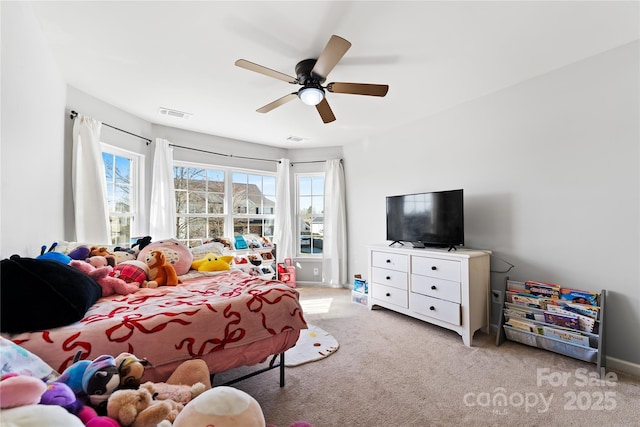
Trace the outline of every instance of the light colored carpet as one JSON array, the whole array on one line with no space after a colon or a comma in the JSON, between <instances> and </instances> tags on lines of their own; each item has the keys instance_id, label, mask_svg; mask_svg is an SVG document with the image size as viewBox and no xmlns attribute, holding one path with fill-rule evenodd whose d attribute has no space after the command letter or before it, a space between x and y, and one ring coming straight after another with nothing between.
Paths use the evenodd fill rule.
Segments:
<instances>
[{"instance_id":1,"label":"light colored carpet","mask_svg":"<svg viewBox=\"0 0 640 427\"><path fill-rule=\"evenodd\" d=\"M237 383L236 387L252 395L261 404L267 423L285 427L298 420L304 420L316 427L389 427L467 426L581 426L639 426L640 379L620 373L608 384L586 384L581 375L595 372L595 365L511 341L495 346L495 336L477 332L470 348L463 345L461 337L454 332L383 309L370 310L352 303L349 290L298 286L302 302L317 302L304 314L308 322L330 332L340 342L340 350L324 360L286 369L286 387L279 388L277 370ZM501 405L500 395L507 396L507 404ZM567 377L567 382L553 382L561 376Z\"/></svg>"},{"instance_id":2,"label":"light colored carpet","mask_svg":"<svg viewBox=\"0 0 640 427\"><path fill-rule=\"evenodd\" d=\"M325 358L337 351L339 347L338 341L330 334L326 331L312 324L308 324L308 329L301 331L300 336L295 346L285 352L285 367L293 367Z\"/></svg>"}]
</instances>

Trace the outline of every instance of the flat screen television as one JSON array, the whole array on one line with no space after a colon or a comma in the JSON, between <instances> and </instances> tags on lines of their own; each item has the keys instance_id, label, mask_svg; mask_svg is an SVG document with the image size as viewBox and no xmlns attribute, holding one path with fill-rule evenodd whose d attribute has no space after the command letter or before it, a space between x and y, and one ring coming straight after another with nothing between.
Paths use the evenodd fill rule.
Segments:
<instances>
[{"instance_id":1,"label":"flat screen television","mask_svg":"<svg viewBox=\"0 0 640 427\"><path fill-rule=\"evenodd\" d=\"M464 245L464 228L463 189L442 191L392 196L386 197L386 219L387 239L393 243L409 242L415 247L446 247L453 248Z\"/></svg>"}]
</instances>

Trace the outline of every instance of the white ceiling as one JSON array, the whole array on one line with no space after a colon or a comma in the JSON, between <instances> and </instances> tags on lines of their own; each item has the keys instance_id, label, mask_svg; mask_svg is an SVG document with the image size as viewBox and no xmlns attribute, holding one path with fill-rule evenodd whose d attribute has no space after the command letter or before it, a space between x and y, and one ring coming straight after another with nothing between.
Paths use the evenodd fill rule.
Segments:
<instances>
[{"instance_id":1,"label":"white ceiling","mask_svg":"<svg viewBox=\"0 0 640 427\"><path fill-rule=\"evenodd\" d=\"M133 1L46 1L31 3L67 84L153 123L281 147L298 148L342 145L419 119L593 55L638 39L638 2L548 1L521 2L395 1L299 1L295 2L273 1ZM352 47L329 75L327 81L388 84L391 88L385 98L331 93L326 94L337 120L324 125L315 109L295 100L263 115L254 110L298 88L285 82L233 66L239 57L295 77L295 64L302 59L317 57L333 33L351 41ZM188 122L158 115L160 106L194 114ZM306 138L301 142L286 141L291 136Z\"/></svg>"}]
</instances>

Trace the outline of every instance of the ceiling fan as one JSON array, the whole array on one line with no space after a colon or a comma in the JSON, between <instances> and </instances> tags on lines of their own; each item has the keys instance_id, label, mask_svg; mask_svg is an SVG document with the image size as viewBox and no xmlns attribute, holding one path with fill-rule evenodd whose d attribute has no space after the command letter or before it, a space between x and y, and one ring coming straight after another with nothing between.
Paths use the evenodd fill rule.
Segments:
<instances>
[{"instance_id":1,"label":"ceiling fan","mask_svg":"<svg viewBox=\"0 0 640 427\"><path fill-rule=\"evenodd\" d=\"M266 113L298 97L305 104L315 106L324 123L330 123L336 119L325 97L325 91L335 93L352 94L383 97L388 93L388 85L356 83L334 82L322 86L329 74L351 46L350 42L336 35L332 35L324 49L317 59L306 59L301 61L295 66L296 78L288 75L243 59L235 61L236 66L293 84L304 86L297 91L286 95L258 109L257 112Z\"/></svg>"}]
</instances>

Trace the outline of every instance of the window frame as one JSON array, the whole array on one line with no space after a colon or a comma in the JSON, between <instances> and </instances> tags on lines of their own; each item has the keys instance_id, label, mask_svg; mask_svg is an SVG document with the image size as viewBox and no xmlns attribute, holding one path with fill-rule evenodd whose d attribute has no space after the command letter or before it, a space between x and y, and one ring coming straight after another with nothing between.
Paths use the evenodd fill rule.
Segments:
<instances>
[{"instance_id":1,"label":"window frame","mask_svg":"<svg viewBox=\"0 0 640 427\"><path fill-rule=\"evenodd\" d=\"M324 185L326 178L325 172L303 172L295 174L295 224L296 256L302 258L321 258L323 255L323 251L316 253L306 253L302 252L301 247L302 232L301 228L302 218L300 202L301 193L300 192L300 178L306 178L321 177L323 180L323 188L322 192L323 202L323 206L322 213L313 216L321 216L323 227L325 223L324 204L325 193L324 192ZM311 197L315 196L312 192ZM324 232L323 234L323 242L324 240Z\"/></svg>"},{"instance_id":2,"label":"window frame","mask_svg":"<svg viewBox=\"0 0 640 427\"><path fill-rule=\"evenodd\" d=\"M119 217L131 217L129 240L144 234L142 221L144 203L143 196L145 193L144 167L145 163L145 155L110 144L100 141L101 151L101 158L104 166L104 161L102 155L104 153L117 157L121 157L129 159L131 163L130 176L131 206L130 212L126 214L119 212L112 212L108 205L108 215L110 219L112 216ZM111 237L111 221L109 221L109 232ZM105 181L106 179L106 169L105 171Z\"/></svg>"},{"instance_id":3,"label":"window frame","mask_svg":"<svg viewBox=\"0 0 640 427\"><path fill-rule=\"evenodd\" d=\"M206 236L203 238L224 237L234 239L235 235L234 228L234 220L239 219L258 219L262 220L269 219L275 223L275 211L277 211L277 202L274 195L274 214L239 214L233 212L233 174L238 173L250 175L268 176L277 179L275 172L229 166L224 166L213 164L179 160L174 160L171 168L182 167L196 169L211 170L220 171L224 173L223 213L182 213L176 212L176 218L196 218L200 217L213 218L222 218L224 221L224 232L223 236ZM189 236L189 241L194 241L199 239ZM268 236L271 240L274 236Z\"/></svg>"}]
</instances>

